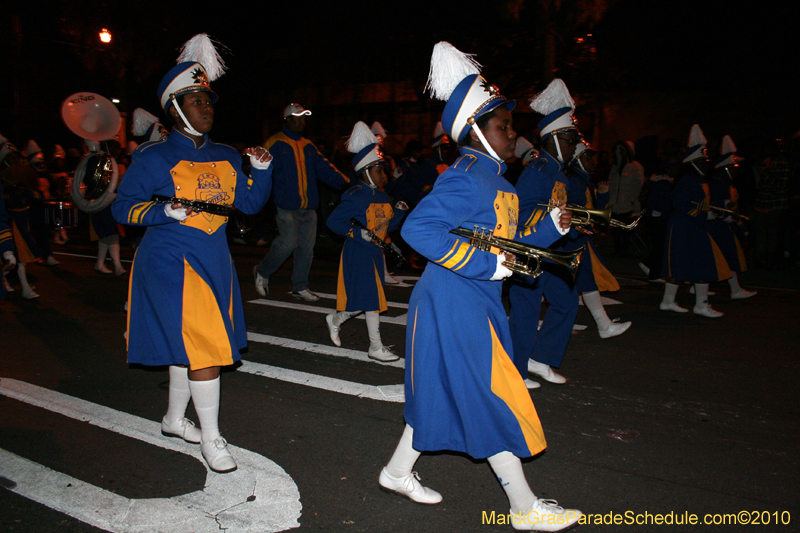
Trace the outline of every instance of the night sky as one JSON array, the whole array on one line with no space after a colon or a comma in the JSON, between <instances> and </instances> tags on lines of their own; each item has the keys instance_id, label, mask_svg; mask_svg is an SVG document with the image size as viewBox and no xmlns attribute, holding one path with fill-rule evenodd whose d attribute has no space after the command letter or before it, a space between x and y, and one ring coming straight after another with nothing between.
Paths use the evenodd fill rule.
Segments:
<instances>
[{"instance_id":1,"label":"night sky","mask_svg":"<svg viewBox=\"0 0 800 533\"><path fill-rule=\"evenodd\" d=\"M662 91L709 90L741 97L740 113L757 112L764 115L762 135L781 136L800 128L795 73L798 57L798 14L793 2L764 1L748 4L715 1L560 0L561 9L544 16L542 9L555 1L442 2L409 0L402 2L259 3L258 7L246 7L244 2L228 1L211 10L197 4L97 2L66 2L56 8L30 4L4 8L0 37L11 67L4 70L0 131L19 145L32 136L43 146L55 142L74 144L74 136L62 126L57 110L66 96L82 90L120 98L122 111L143 107L156 115L161 111L154 92L161 77L175 62L180 45L197 32L206 32L230 49L222 54L231 70L212 85L220 95L214 138L228 141L261 142L263 120L282 111L275 102L288 102L294 89L310 86L412 80L419 88L421 101L432 45L446 39L465 52L476 52L485 76L512 98L525 100L549 81L544 70L543 36L549 26L556 36L556 76L563 77L574 93L629 90ZM103 48L95 35L104 26L115 36L110 46Z\"/></svg>"}]
</instances>

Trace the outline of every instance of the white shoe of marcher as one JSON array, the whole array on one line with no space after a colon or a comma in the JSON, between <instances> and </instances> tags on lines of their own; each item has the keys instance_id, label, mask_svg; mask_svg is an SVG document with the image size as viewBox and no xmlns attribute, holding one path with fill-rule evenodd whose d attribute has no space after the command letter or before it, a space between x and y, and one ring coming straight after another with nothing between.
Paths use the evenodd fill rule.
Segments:
<instances>
[{"instance_id":1,"label":"white shoe of marcher","mask_svg":"<svg viewBox=\"0 0 800 533\"><path fill-rule=\"evenodd\" d=\"M183 438L185 441L196 444L201 442L201 432L192 421L186 418L182 418L169 424L163 417L161 426L162 434L166 436Z\"/></svg>"},{"instance_id":2,"label":"white shoe of marcher","mask_svg":"<svg viewBox=\"0 0 800 533\"><path fill-rule=\"evenodd\" d=\"M237 469L237 465L227 448L227 441L221 436L209 442L201 442L201 452L211 470L220 473L225 473L233 471Z\"/></svg>"},{"instance_id":3,"label":"white shoe of marcher","mask_svg":"<svg viewBox=\"0 0 800 533\"><path fill-rule=\"evenodd\" d=\"M582 515L581 511L574 509L565 509L559 506L555 500L549 500L537 499L529 510L523 513L515 514L510 510L512 526L515 530L551 532L562 531L572 527L577 524Z\"/></svg>"},{"instance_id":4,"label":"white shoe of marcher","mask_svg":"<svg viewBox=\"0 0 800 533\"><path fill-rule=\"evenodd\" d=\"M662 301L659 306L659 309L665 311L672 311L680 313L687 313L688 309L681 307L675 302L670 302L670 303Z\"/></svg>"},{"instance_id":5,"label":"white shoe of marcher","mask_svg":"<svg viewBox=\"0 0 800 533\"><path fill-rule=\"evenodd\" d=\"M712 318L718 318L724 316L724 313L714 310L709 303L708 305L701 306L695 306L693 309L693 313L698 315L707 317Z\"/></svg>"},{"instance_id":6,"label":"white shoe of marcher","mask_svg":"<svg viewBox=\"0 0 800 533\"><path fill-rule=\"evenodd\" d=\"M541 387L540 383L536 381L529 379L525 378L527 379L524 379L525 386L526 384L527 389L536 389Z\"/></svg>"},{"instance_id":7,"label":"white shoe of marcher","mask_svg":"<svg viewBox=\"0 0 800 533\"><path fill-rule=\"evenodd\" d=\"M568 380L563 376L553 371L553 370L550 366L543 363L540 363L532 359L529 359L528 364L528 371L537 375L551 383L558 384L563 384Z\"/></svg>"},{"instance_id":8,"label":"white shoe of marcher","mask_svg":"<svg viewBox=\"0 0 800 533\"><path fill-rule=\"evenodd\" d=\"M304 289L300 291L292 291L291 296L297 299L301 299L307 301L316 301L320 299L319 296L312 292L307 289Z\"/></svg>"},{"instance_id":9,"label":"white shoe of marcher","mask_svg":"<svg viewBox=\"0 0 800 533\"><path fill-rule=\"evenodd\" d=\"M390 476L384 467L379 475L379 485L384 489L406 497L417 503L426 504L437 504L441 502L443 498L439 493L429 488L422 486L418 474L414 472L402 478L397 478Z\"/></svg>"},{"instance_id":10,"label":"white shoe of marcher","mask_svg":"<svg viewBox=\"0 0 800 533\"><path fill-rule=\"evenodd\" d=\"M612 337L620 335L629 329L633 322L627 321L629 322L612 322L609 327L605 330L599 330L599 336L603 339Z\"/></svg>"},{"instance_id":11,"label":"white shoe of marcher","mask_svg":"<svg viewBox=\"0 0 800 533\"><path fill-rule=\"evenodd\" d=\"M258 294L263 297L266 297L268 293L268 278L265 278L260 275L257 270L258 266L255 266L253 270L254 276L255 288Z\"/></svg>"},{"instance_id":12,"label":"white shoe of marcher","mask_svg":"<svg viewBox=\"0 0 800 533\"><path fill-rule=\"evenodd\" d=\"M336 313L326 315L326 322L330 337L331 341L338 347L340 347L341 343L339 335L340 328L333 325L333 319Z\"/></svg>"},{"instance_id":13,"label":"white shoe of marcher","mask_svg":"<svg viewBox=\"0 0 800 533\"><path fill-rule=\"evenodd\" d=\"M373 359L383 362L392 362L398 360L399 356L393 353L389 348L385 346L380 346L382 347L374 351L371 347L368 351L368 356Z\"/></svg>"},{"instance_id":14,"label":"white shoe of marcher","mask_svg":"<svg viewBox=\"0 0 800 533\"><path fill-rule=\"evenodd\" d=\"M385 274L384 279L384 283L386 284L395 285L400 284L400 281L388 274Z\"/></svg>"},{"instance_id":15,"label":"white shoe of marcher","mask_svg":"<svg viewBox=\"0 0 800 533\"><path fill-rule=\"evenodd\" d=\"M38 298L41 296L40 295L31 289L30 291L27 291L23 289L22 293L22 297L25 299L33 299Z\"/></svg>"},{"instance_id":16,"label":"white shoe of marcher","mask_svg":"<svg viewBox=\"0 0 800 533\"><path fill-rule=\"evenodd\" d=\"M749 298L756 295L758 291L750 291L743 289L739 290L741 291L735 293L731 293L731 299L744 299Z\"/></svg>"}]
</instances>

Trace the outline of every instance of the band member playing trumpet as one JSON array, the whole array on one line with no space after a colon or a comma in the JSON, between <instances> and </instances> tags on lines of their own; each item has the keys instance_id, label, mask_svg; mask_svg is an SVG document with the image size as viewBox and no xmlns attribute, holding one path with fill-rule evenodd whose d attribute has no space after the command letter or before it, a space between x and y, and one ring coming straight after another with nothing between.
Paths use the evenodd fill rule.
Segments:
<instances>
[{"instance_id":1,"label":"band member playing trumpet","mask_svg":"<svg viewBox=\"0 0 800 533\"><path fill-rule=\"evenodd\" d=\"M239 360L247 339L238 280L225 235L227 217L183 208L180 203L160 204L152 200L153 195L224 201L249 214L256 214L267 200L271 187L271 155L261 146L247 149L252 167L252 178L242 172L240 154L230 147L211 142L208 137L214 121L214 103L218 98L208 83L223 72L220 64L199 63L195 58L219 58L208 37L202 33L185 44L178 63L162 79L158 92L162 107L175 124L168 138L141 144L111 207L116 220L124 224L148 226L132 265L128 311L128 362L151 366L169 366L170 381L168 410L162 421L162 434L201 444L201 451L210 468L217 472L233 471L236 465L219 430L220 369ZM200 424L199 431L184 415L190 398L194 404Z\"/></svg>"},{"instance_id":2,"label":"band member playing trumpet","mask_svg":"<svg viewBox=\"0 0 800 533\"><path fill-rule=\"evenodd\" d=\"M572 279L557 269L545 269L541 276L533 282L527 278L513 278L509 291L510 306L509 323L514 349L514 363L524 378L531 372L552 383L563 384L567 380L550 367L560 367L578 310L579 302L577 289ZM525 228L522 233L533 233L537 223L548 215L549 208L540 205L564 205L567 201L567 179L565 170L582 138L574 119L574 102L563 80L556 79L530 102L532 109L545 116L538 122L543 144L538 157L525 167L517 183L520 206L520 220ZM571 250L577 246L563 237L552 248L559 250ZM550 304L539 330L538 326L543 295ZM527 381L531 389L540 386L536 381Z\"/></svg>"},{"instance_id":3,"label":"band member playing trumpet","mask_svg":"<svg viewBox=\"0 0 800 533\"><path fill-rule=\"evenodd\" d=\"M691 130L688 145L683 161L686 165L687 173L678 182L673 193L673 213L669 222L662 275L667 281L660 309L674 312L685 313L689 310L680 306L675 301L679 281L694 283L696 302L692 312L710 318L719 318L724 314L713 309L708 301L709 282L731 278L731 271L717 244L707 231L707 221L715 216L700 206L708 203L709 189L705 177L710 169L706 151L706 140L699 126L695 123Z\"/></svg>"},{"instance_id":4,"label":"band member playing trumpet","mask_svg":"<svg viewBox=\"0 0 800 533\"><path fill-rule=\"evenodd\" d=\"M512 351L505 310L501 300L502 280L512 274L503 264L509 257L470 246L469 239L451 234L451 229L483 227L503 238L515 238L518 220L518 200L515 188L502 177L506 169L504 161L513 157L516 135L512 128L511 110L514 106L479 74L478 65L447 42L438 43L434 48L428 85L434 97L447 101L442 118L444 129L458 145L461 156L439 177L432 190L408 216L402 230L403 238L430 261L411 295L406 347L405 410L406 428L388 465L380 472L379 485L419 503L438 504L443 496L421 485L413 467L422 451L454 450L479 459L486 457L509 498L514 529L531 530L536 526L525 519L534 515L561 525L558 529L568 528L581 517L580 511L563 509L552 501L537 499L528 486L519 458L535 455L546 447L543 432L531 398L511 359ZM547 246L569 228L569 215L557 211L527 236L526 244Z\"/></svg>"},{"instance_id":5,"label":"band member playing trumpet","mask_svg":"<svg viewBox=\"0 0 800 533\"><path fill-rule=\"evenodd\" d=\"M631 322L613 322L608 316L602 303L600 291L619 291L620 285L602 261L589 235L582 231L575 239L570 235L572 248L584 247L584 253L575 281L576 289L582 296L584 304L597 324L600 337L605 339L623 334L631 326ZM577 146L569 167L568 204L593 209L596 205L596 190L590 173L595 169L594 157L595 151L583 139Z\"/></svg>"}]
</instances>

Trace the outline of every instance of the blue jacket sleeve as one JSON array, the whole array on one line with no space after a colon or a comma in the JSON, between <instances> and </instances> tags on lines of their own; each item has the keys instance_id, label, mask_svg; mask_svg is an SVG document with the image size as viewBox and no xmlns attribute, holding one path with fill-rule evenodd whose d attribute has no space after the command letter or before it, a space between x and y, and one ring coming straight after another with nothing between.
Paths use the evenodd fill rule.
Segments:
<instances>
[{"instance_id":1,"label":"blue jacket sleeve","mask_svg":"<svg viewBox=\"0 0 800 533\"><path fill-rule=\"evenodd\" d=\"M527 244L543 248L547 247L562 237L551 215L549 213L536 224L534 228L524 227L519 231L516 240Z\"/></svg>"},{"instance_id":2,"label":"blue jacket sleeve","mask_svg":"<svg viewBox=\"0 0 800 533\"><path fill-rule=\"evenodd\" d=\"M313 152L313 161L316 177L331 186L337 189L341 189L344 183L349 183L350 179L334 167L312 144L307 145Z\"/></svg>"},{"instance_id":3,"label":"blue jacket sleeve","mask_svg":"<svg viewBox=\"0 0 800 533\"><path fill-rule=\"evenodd\" d=\"M475 218L477 209L476 200L478 193L475 179L456 172L448 173L447 171L440 176L434 189L417 206L408 216L401 232L402 236L409 245L431 261L458 274L470 279L488 280L493 276L497 268L497 256L491 252L479 250L469 244L469 240L450 233L450 231Z\"/></svg>"},{"instance_id":4,"label":"blue jacket sleeve","mask_svg":"<svg viewBox=\"0 0 800 533\"><path fill-rule=\"evenodd\" d=\"M174 223L178 223L178 221L167 216L164 209L165 204L159 204L151 200L156 190L155 172L151 167L149 159L141 154L135 153L134 160L126 172L117 192L117 197L111 205L113 215L117 222L130 225L143 225L147 226Z\"/></svg>"},{"instance_id":5,"label":"blue jacket sleeve","mask_svg":"<svg viewBox=\"0 0 800 533\"><path fill-rule=\"evenodd\" d=\"M237 175L236 193L234 203L235 207L246 214L257 214L263 207L269 198L272 186L272 182L273 164L270 164L269 168L262 170L251 168L251 176L247 176L242 170L240 165L234 165Z\"/></svg>"},{"instance_id":6,"label":"blue jacket sleeve","mask_svg":"<svg viewBox=\"0 0 800 533\"><path fill-rule=\"evenodd\" d=\"M337 234L350 237L355 237L354 231L354 227L350 222L350 218L356 218L366 226L365 208L355 195L357 188L355 187L343 194L341 202L329 216L326 223L329 228ZM359 230L356 235L361 238Z\"/></svg>"},{"instance_id":7,"label":"blue jacket sleeve","mask_svg":"<svg viewBox=\"0 0 800 533\"><path fill-rule=\"evenodd\" d=\"M394 208L394 213L393 217L389 223L388 232L391 232L398 228L408 212L408 210L396 208Z\"/></svg>"}]
</instances>

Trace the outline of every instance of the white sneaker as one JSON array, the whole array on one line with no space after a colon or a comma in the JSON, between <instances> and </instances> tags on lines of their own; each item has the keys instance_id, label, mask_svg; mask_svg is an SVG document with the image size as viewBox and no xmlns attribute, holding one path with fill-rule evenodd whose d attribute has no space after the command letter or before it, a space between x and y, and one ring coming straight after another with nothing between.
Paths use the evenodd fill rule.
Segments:
<instances>
[{"instance_id":1,"label":"white sneaker","mask_svg":"<svg viewBox=\"0 0 800 533\"><path fill-rule=\"evenodd\" d=\"M557 505L556 500L549 500L537 499L529 510L523 513L515 514L510 511L512 526L515 530L537 531L552 532L565 530L575 525L580 519L582 515L581 511L574 509L565 509Z\"/></svg>"},{"instance_id":2,"label":"white sneaker","mask_svg":"<svg viewBox=\"0 0 800 533\"><path fill-rule=\"evenodd\" d=\"M744 299L749 298L756 295L758 291L750 291L743 289L736 293L731 293L731 299Z\"/></svg>"},{"instance_id":3,"label":"white sneaker","mask_svg":"<svg viewBox=\"0 0 800 533\"><path fill-rule=\"evenodd\" d=\"M237 469L237 465L227 448L227 441L221 436L209 442L201 442L201 452L211 470L220 473L225 473L233 471Z\"/></svg>"},{"instance_id":4,"label":"white sneaker","mask_svg":"<svg viewBox=\"0 0 800 533\"><path fill-rule=\"evenodd\" d=\"M724 313L713 310L710 304L702 306L695 306L693 309L693 313L698 315L707 317L712 318L718 318L724 316Z\"/></svg>"},{"instance_id":5,"label":"white sneaker","mask_svg":"<svg viewBox=\"0 0 800 533\"><path fill-rule=\"evenodd\" d=\"M629 329L633 322L627 321L629 322L612 322L608 329L604 331L599 329L599 336L603 339L612 337L620 335Z\"/></svg>"},{"instance_id":6,"label":"white sneaker","mask_svg":"<svg viewBox=\"0 0 800 533\"><path fill-rule=\"evenodd\" d=\"M528 371L541 377L550 383L559 384L563 384L568 380L563 376L553 371L553 369L548 365L536 361L532 359L529 359L528 364Z\"/></svg>"},{"instance_id":7,"label":"white sneaker","mask_svg":"<svg viewBox=\"0 0 800 533\"><path fill-rule=\"evenodd\" d=\"M24 288L22 292L22 297L25 299L33 299L38 298L41 296L40 295L31 289L30 291L26 291Z\"/></svg>"},{"instance_id":8,"label":"white sneaker","mask_svg":"<svg viewBox=\"0 0 800 533\"><path fill-rule=\"evenodd\" d=\"M196 444L201 442L201 432L192 421L186 418L182 418L172 423L167 423L166 418L162 418L161 430L163 435L168 436L173 436L183 438L185 441Z\"/></svg>"},{"instance_id":9,"label":"white sneaker","mask_svg":"<svg viewBox=\"0 0 800 533\"><path fill-rule=\"evenodd\" d=\"M54 266L60 264L60 261L56 260L51 254L50 257L49 255L44 263L48 266Z\"/></svg>"},{"instance_id":10,"label":"white sneaker","mask_svg":"<svg viewBox=\"0 0 800 533\"><path fill-rule=\"evenodd\" d=\"M333 325L333 319L336 313L326 315L326 322L330 337L331 341L338 347L342 345L339 337L340 328Z\"/></svg>"},{"instance_id":11,"label":"white sneaker","mask_svg":"<svg viewBox=\"0 0 800 533\"><path fill-rule=\"evenodd\" d=\"M257 270L258 266L255 266L253 270L255 286L255 288L258 294L263 297L266 297L268 293L268 278L265 278L260 275Z\"/></svg>"},{"instance_id":12,"label":"white sneaker","mask_svg":"<svg viewBox=\"0 0 800 533\"><path fill-rule=\"evenodd\" d=\"M439 504L442 500L442 496L437 492L429 488L422 486L418 474L414 472L402 478L397 478L390 476L384 467L379 475L379 485L384 489L406 497L417 503L426 504Z\"/></svg>"},{"instance_id":13,"label":"white sneaker","mask_svg":"<svg viewBox=\"0 0 800 533\"><path fill-rule=\"evenodd\" d=\"M393 353L389 348L385 346L380 346L382 347L374 351L371 347L368 351L368 356L372 359L383 362L390 362L398 360L400 357Z\"/></svg>"},{"instance_id":14,"label":"white sneaker","mask_svg":"<svg viewBox=\"0 0 800 533\"><path fill-rule=\"evenodd\" d=\"M386 284L395 285L400 284L400 281L388 274L385 274L384 279L384 283Z\"/></svg>"},{"instance_id":15,"label":"white sneaker","mask_svg":"<svg viewBox=\"0 0 800 533\"><path fill-rule=\"evenodd\" d=\"M304 289L300 291L292 291L291 296L297 299L301 299L307 301L316 301L320 299L319 296L312 292L307 289Z\"/></svg>"},{"instance_id":16,"label":"white sneaker","mask_svg":"<svg viewBox=\"0 0 800 533\"><path fill-rule=\"evenodd\" d=\"M670 302L670 303L662 301L659 306L659 309L665 311L672 311L680 313L687 313L688 309L681 307L675 302Z\"/></svg>"},{"instance_id":17,"label":"white sneaker","mask_svg":"<svg viewBox=\"0 0 800 533\"><path fill-rule=\"evenodd\" d=\"M527 389L536 389L541 387L540 383L536 381L529 379L525 378L527 379L524 379L525 386L526 384Z\"/></svg>"}]
</instances>

